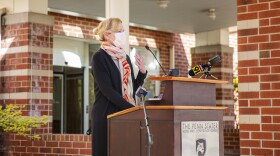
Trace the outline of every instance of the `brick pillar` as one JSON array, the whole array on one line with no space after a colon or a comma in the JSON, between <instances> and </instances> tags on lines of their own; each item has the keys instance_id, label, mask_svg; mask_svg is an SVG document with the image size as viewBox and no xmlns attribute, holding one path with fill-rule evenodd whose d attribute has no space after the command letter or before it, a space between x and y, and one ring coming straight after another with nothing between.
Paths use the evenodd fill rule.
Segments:
<instances>
[{"instance_id":1,"label":"brick pillar","mask_svg":"<svg viewBox=\"0 0 280 156\"><path fill-rule=\"evenodd\" d=\"M233 79L233 48L229 47L229 34L228 30L224 29L222 30L217 30L208 32L204 32L196 34L196 47L191 49L192 59L192 66L200 64L204 64L208 62L208 59L212 58L213 56L217 55L221 56L222 60L220 64L214 66L211 70L211 74L218 78L220 80L224 80L229 82L228 84L216 85L216 106L225 106L229 108L224 111L224 145L225 155L239 155L239 131L235 128L235 124L234 103L233 98L234 88L232 83ZM197 75L196 78L202 75ZM210 79L214 78L208 77Z\"/></svg>"},{"instance_id":2,"label":"brick pillar","mask_svg":"<svg viewBox=\"0 0 280 156\"><path fill-rule=\"evenodd\" d=\"M52 51L53 43L52 39L53 31L53 18L47 15L29 12L22 13L12 13L4 16L5 22L2 28L2 34L0 59L1 63L0 80L1 84L0 95L1 103L21 105L26 105L22 112L24 116L43 115L49 115L49 124L46 126L35 130L31 133L42 134L48 134L52 132L52 120L53 78ZM13 145L13 141L11 141L11 145L15 147L15 151L20 152L27 151L25 146L25 150L21 151L22 147L16 147L19 145ZM16 139L24 140L23 138L14 137L10 140Z\"/></svg>"},{"instance_id":3,"label":"brick pillar","mask_svg":"<svg viewBox=\"0 0 280 156\"><path fill-rule=\"evenodd\" d=\"M237 16L238 22L238 40L239 70L239 88L240 122L240 147L241 155L272 155L276 156L280 155L280 119L280 90L280 34L280 0L251 0L247 1L241 0L237 0L237 8L238 12Z\"/></svg>"},{"instance_id":4,"label":"brick pillar","mask_svg":"<svg viewBox=\"0 0 280 156\"><path fill-rule=\"evenodd\" d=\"M1 62L1 80L2 84L1 95L2 103L11 104L26 105L26 107L23 111L23 115L45 115L52 116L52 90L53 86L52 81L53 74L52 57L52 26L53 20L50 16L34 13L19 13L15 14L5 15L6 22L2 29L2 39ZM42 132L46 133L51 132L51 124Z\"/></svg>"}]
</instances>

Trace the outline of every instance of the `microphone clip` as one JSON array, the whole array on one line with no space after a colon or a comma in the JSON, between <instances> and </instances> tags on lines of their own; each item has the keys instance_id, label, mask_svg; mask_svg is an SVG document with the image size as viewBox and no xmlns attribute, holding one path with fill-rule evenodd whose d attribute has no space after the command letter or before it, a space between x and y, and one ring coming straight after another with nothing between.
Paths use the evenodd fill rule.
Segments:
<instances>
[{"instance_id":1,"label":"microphone clip","mask_svg":"<svg viewBox=\"0 0 280 156\"><path fill-rule=\"evenodd\" d=\"M208 79L206 78L209 77L209 76L215 79L219 79L218 78L214 76L210 73L212 66L209 62L207 64L203 64L201 65L204 69L204 70L203 74L198 78L203 78L201 77L205 76L204 79Z\"/></svg>"}]
</instances>

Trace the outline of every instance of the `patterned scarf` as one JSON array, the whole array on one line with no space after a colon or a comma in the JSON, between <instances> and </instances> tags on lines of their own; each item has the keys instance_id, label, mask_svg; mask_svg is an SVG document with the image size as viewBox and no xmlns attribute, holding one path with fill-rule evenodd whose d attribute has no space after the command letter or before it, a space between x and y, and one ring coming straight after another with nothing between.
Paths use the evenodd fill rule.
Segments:
<instances>
[{"instance_id":1,"label":"patterned scarf","mask_svg":"<svg viewBox=\"0 0 280 156\"><path fill-rule=\"evenodd\" d=\"M122 83L122 95L125 100L134 105L135 105L135 101L133 97L133 85L131 77L131 69L129 64L126 59L126 54L124 50L113 45L108 42L102 42L101 46L101 50L102 49L108 53L112 58L113 59L117 59L119 63L119 67L121 75Z\"/></svg>"}]
</instances>

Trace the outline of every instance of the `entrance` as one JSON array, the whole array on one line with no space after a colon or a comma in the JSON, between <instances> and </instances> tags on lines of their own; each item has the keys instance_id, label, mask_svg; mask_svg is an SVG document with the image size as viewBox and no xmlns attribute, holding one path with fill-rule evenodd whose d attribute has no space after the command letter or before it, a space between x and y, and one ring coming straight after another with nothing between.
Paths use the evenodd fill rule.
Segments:
<instances>
[{"instance_id":1,"label":"entrance","mask_svg":"<svg viewBox=\"0 0 280 156\"><path fill-rule=\"evenodd\" d=\"M54 102L53 113L54 111L53 118L53 133L64 133L79 134L83 133L84 125L83 126L84 116L84 110L83 87L84 83L83 78L83 68L61 67L56 67L56 69L60 68L63 72L54 74Z\"/></svg>"}]
</instances>

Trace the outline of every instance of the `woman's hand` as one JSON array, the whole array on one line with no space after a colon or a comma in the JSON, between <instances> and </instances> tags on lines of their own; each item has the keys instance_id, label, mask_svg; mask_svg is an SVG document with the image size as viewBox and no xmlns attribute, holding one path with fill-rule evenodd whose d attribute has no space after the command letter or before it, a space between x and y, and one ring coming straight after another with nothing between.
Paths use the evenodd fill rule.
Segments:
<instances>
[{"instance_id":1,"label":"woman's hand","mask_svg":"<svg viewBox=\"0 0 280 156\"><path fill-rule=\"evenodd\" d=\"M146 72L146 68L144 64L143 63L143 59L140 55L136 53L135 55L136 65L139 69L141 73L145 74Z\"/></svg>"}]
</instances>

